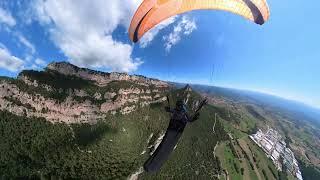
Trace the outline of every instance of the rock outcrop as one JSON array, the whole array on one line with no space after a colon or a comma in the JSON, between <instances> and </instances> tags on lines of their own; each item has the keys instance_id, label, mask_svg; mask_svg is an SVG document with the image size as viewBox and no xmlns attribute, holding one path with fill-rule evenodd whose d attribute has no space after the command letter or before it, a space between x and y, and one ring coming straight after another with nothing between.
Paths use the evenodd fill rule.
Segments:
<instances>
[{"instance_id":1,"label":"rock outcrop","mask_svg":"<svg viewBox=\"0 0 320 180\"><path fill-rule=\"evenodd\" d=\"M96 71L84 68L80 68L76 66L66 62L56 62L48 65L46 69L56 71L58 72L65 75L73 75L84 79L89 80L96 82L97 85L101 86L105 86L109 83L113 81L127 81L134 82L141 85L153 85L157 87L168 87L169 85L167 82L138 75L130 75L126 73L122 73L114 72L108 73Z\"/></svg>"},{"instance_id":2,"label":"rock outcrop","mask_svg":"<svg viewBox=\"0 0 320 180\"><path fill-rule=\"evenodd\" d=\"M52 122L79 123L95 123L98 119L103 119L109 114L128 114L135 110L149 105L153 103L159 103L166 100L165 93L169 87L168 83L158 80L135 75L130 75L123 73L105 73L77 67L68 63L53 63L48 65L45 71L40 72L32 71L28 71L20 73L17 79L0 79L0 110L6 110L18 115L23 115L29 117L42 117ZM43 75L50 74L50 77L54 77L58 72L59 78L64 77L70 82L72 82L72 77L80 78L88 83L82 88L75 88L66 84L62 86L60 81L53 83L52 79L44 80Z\"/></svg>"}]
</instances>

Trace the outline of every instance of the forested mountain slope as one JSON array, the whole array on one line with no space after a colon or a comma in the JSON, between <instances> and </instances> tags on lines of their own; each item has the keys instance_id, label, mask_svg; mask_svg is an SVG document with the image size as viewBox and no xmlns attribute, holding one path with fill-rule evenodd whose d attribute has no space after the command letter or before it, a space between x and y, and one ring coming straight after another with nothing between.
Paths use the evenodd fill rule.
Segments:
<instances>
[{"instance_id":1,"label":"forested mountain slope","mask_svg":"<svg viewBox=\"0 0 320 180\"><path fill-rule=\"evenodd\" d=\"M0 177L6 178L41 178L48 179L52 178L73 179L125 179L131 176L135 171L139 170L152 151L157 140L164 134L170 119L169 114L165 113L164 108L167 104L165 95L169 95L173 106L176 99L183 99L187 101L188 109L192 110L201 99L200 95L188 88L176 89L165 83L154 79L145 81L120 78L101 84L91 78L84 78L73 73L69 75L56 69L49 68L44 71L22 71L17 79L1 78L1 93L0 130L1 135L0 146L1 150L0 159ZM222 172L218 158L212 153L217 142L228 138L220 121L214 122L213 115L216 109L212 106L207 106L203 111L199 120L186 128L185 132L170 159L156 176L150 176L146 174L140 174L141 179L152 179L157 178L164 179L176 177L186 178L191 177L214 178ZM215 122L216 134L212 133L212 127ZM61 64L68 67L76 68L68 64ZM87 71L91 74L100 74L92 71Z\"/></svg>"},{"instance_id":2,"label":"forested mountain slope","mask_svg":"<svg viewBox=\"0 0 320 180\"><path fill-rule=\"evenodd\" d=\"M0 179L132 179L268 179L281 179L292 178L284 172L278 172L275 167L262 150L249 139L248 135L255 133L258 128L265 129L267 125L279 131L299 159L304 179L317 179L319 175L319 128L303 116L298 116L294 113L272 106L235 91L221 88L217 89L183 86L141 76L118 73L105 73L77 67L67 63L52 63L43 71L22 71L17 78L0 77ZM167 94L170 100L170 105L174 106L175 100L182 99L187 103L188 110L192 112L201 99L205 97L209 98L209 104L203 109L199 120L188 125L171 156L158 173L150 174L143 172L142 165L161 140L169 123L169 114L165 112L164 107L168 105Z\"/></svg>"}]
</instances>

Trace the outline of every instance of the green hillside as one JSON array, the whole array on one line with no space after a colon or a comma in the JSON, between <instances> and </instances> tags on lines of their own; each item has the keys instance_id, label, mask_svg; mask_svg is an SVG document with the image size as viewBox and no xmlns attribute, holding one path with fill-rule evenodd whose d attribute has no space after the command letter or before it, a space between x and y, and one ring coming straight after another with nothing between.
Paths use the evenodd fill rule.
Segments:
<instances>
[{"instance_id":1,"label":"green hillside","mask_svg":"<svg viewBox=\"0 0 320 180\"><path fill-rule=\"evenodd\" d=\"M17 116L5 111L0 112L1 135L2 139L0 143L1 152L0 157L0 173L2 178L40 178L49 179L53 177L65 179L124 179L138 169L148 157L149 152L148 147L148 138L152 133L157 137L164 132L169 122L169 118L168 114L164 113L164 104L155 104L148 107L141 108L129 115L111 115L94 125L84 124L74 124L68 125L61 123L52 124L40 118L29 118ZM142 174L141 179L165 179L171 177L183 178L192 177L212 178L221 171L219 159L214 157L212 153L217 142L226 139L227 136L220 122L216 122L216 134L212 134L213 116L215 112L214 107L209 106L204 109L199 120L188 126L176 149L169 160L158 174L152 175ZM188 104L191 106L200 95L195 94L191 95ZM182 90L171 93L172 100L177 99L177 95L184 95ZM148 152L142 155L141 154L144 150ZM153 138L153 142L157 139Z\"/></svg>"},{"instance_id":2,"label":"green hillside","mask_svg":"<svg viewBox=\"0 0 320 180\"><path fill-rule=\"evenodd\" d=\"M299 158L302 174L305 179L317 179L319 175L319 167L315 164L309 163L320 154L317 142L318 128L308 123L299 126L303 119L298 119L291 113L262 104L249 98L245 101L246 97L229 90L223 95L222 89L214 94L193 91L189 86L179 89L170 87L162 91L153 91L156 87L149 85L142 85L135 82L125 81L113 81L104 86L98 86L95 82L82 79L78 77L59 74L58 72L48 70L46 71L24 71L19 75L28 77L30 81L37 81L38 86L27 84L24 80L0 77L0 82L6 82L1 86L6 92L5 83L13 84L18 87L19 92L25 92L34 98L40 95L45 98L57 100L56 103L63 102L70 96L77 102L82 102L88 100L97 107L108 100L111 105L117 98L119 90L135 88L150 92L151 96L168 94L171 107L179 98L187 101L187 108L190 112L194 111L197 103L206 95L209 99L209 103L201 112L199 120L188 125L171 156L158 173L151 174L140 171L143 164L154 148L154 144L165 131L169 123L169 114L165 112L164 107L168 105L165 101L160 103L157 101L144 106L138 104L136 109L128 114L123 114L118 110L114 113L106 113L103 117L89 123L53 123L43 118L19 116L10 112L11 108L0 110L0 179L126 179L136 172L140 179L241 179L245 180L280 179L294 178L283 172L278 172L268 157L264 154L262 150L249 139L248 135L255 133L258 128L266 129L266 124L278 130L290 145L290 147L301 147L305 148L304 154L298 154L303 151L294 151ZM4 96L3 100L8 101L20 108L35 108L28 104L21 103L16 97ZM110 91L116 94L112 99L98 99L93 96L98 93L107 95ZM86 91L87 96L78 96L69 92L75 89ZM145 94L138 93L141 97L138 101L129 103L138 103ZM41 113L55 113L55 110L47 111ZM45 85L52 87L49 91ZM156 96L156 100L162 96Z\"/></svg>"}]
</instances>

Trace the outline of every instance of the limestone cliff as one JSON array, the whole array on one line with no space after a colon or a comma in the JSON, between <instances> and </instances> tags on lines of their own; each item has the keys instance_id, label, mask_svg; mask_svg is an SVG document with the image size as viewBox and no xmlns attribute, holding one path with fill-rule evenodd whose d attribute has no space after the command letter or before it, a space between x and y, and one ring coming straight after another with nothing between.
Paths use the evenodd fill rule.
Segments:
<instances>
[{"instance_id":1,"label":"limestone cliff","mask_svg":"<svg viewBox=\"0 0 320 180\"><path fill-rule=\"evenodd\" d=\"M155 79L149 78L143 76L137 75L130 75L126 73L122 73L114 72L108 73L96 71L84 68L80 68L76 66L66 62L60 62L56 63L52 63L47 66L47 69L50 70L56 71L62 74L67 75L72 75L88 80L94 81L97 85L101 86L105 86L109 83L113 81L127 81L134 82L141 85L153 85L157 87L168 87L168 83L166 82Z\"/></svg>"},{"instance_id":2,"label":"limestone cliff","mask_svg":"<svg viewBox=\"0 0 320 180\"><path fill-rule=\"evenodd\" d=\"M158 80L136 75L130 75L123 73L105 73L77 67L71 64L62 62L64 63L53 63L49 64L45 71L24 71L20 73L17 79L4 78L0 79L0 109L9 111L15 114L28 116L43 117L49 121L54 122L77 123L81 123L85 122L94 123L98 120L104 118L109 113L114 114L119 113L124 114L128 114L137 109L153 103L159 103L166 100L165 94L170 87L168 83Z\"/></svg>"}]
</instances>

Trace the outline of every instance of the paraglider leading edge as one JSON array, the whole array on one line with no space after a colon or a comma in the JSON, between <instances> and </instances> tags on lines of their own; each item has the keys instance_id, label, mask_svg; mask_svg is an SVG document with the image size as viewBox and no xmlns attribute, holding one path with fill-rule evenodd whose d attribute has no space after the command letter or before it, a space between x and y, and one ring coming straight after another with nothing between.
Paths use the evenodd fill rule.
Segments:
<instances>
[{"instance_id":1,"label":"paraglider leading edge","mask_svg":"<svg viewBox=\"0 0 320 180\"><path fill-rule=\"evenodd\" d=\"M170 17L190 11L195 10L207 9L216 10L221 10L228 11L241 16L257 24L261 25L265 23L269 18L270 14L268 5L266 0L200 0L202 1L196 0L144 0L139 7L135 13L130 25L129 31L129 35L130 39L134 42L138 42L141 37L147 32L161 22Z\"/></svg>"}]
</instances>

